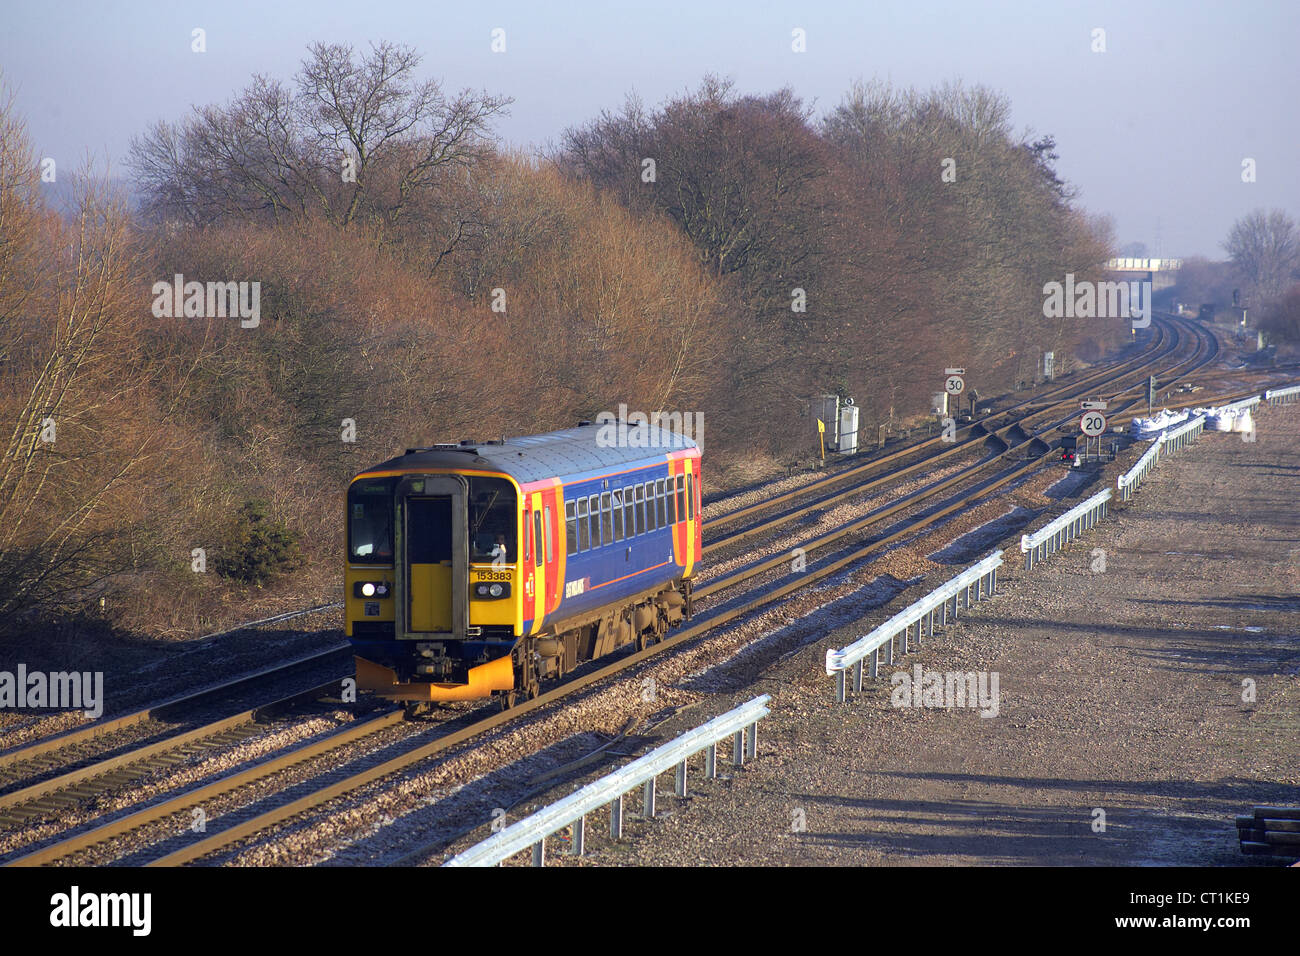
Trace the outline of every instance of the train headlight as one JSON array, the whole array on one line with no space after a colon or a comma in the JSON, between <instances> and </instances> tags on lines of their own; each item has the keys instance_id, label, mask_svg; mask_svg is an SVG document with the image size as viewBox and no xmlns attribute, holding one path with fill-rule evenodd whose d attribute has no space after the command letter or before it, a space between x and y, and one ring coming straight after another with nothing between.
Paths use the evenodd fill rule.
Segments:
<instances>
[{"instance_id":1,"label":"train headlight","mask_svg":"<svg viewBox=\"0 0 1300 956\"><path fill-rule=\"evenodd\" d=\"M498 583L494 583L489 588L490 597L497 598L501 597L503 593L503 589L502 585Z\"/></svg>"},{"instance_id":2,"label":"train headlight","mask_svg":"<svg viewBox=\"0 0 1300 956\"><path fill-rule=\"evenodd\" d=\"M375 585L371 582L364 582L361 587L362 595L366 597L372 597L375 593Z\"/></svg>"},{"instance_id":3,"label":"train headlight","mask_svg":"<svg viewBox=\"0 0 1300 956\"><path fill-rule=\"evenodd\" d=\"M391 596L391 589L388 582L356 582L354 585L354 596L360 598L370 598L375 597L383 599Z\"/></svg>"}]
</instances>

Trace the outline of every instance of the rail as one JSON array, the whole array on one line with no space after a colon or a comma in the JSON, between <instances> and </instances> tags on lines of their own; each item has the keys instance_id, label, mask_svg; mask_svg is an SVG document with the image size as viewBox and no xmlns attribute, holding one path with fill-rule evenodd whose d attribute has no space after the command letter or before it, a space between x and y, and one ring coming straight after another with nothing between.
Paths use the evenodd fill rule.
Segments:
<instances>
[{"instance_id":1,"label":"rail","mask_svg":"<svg viewBox=\"0 0 1300 956\"><path fill-rule=\"evenodd\" d=\"M685 796L687 761L702 751L706 752L706 777L716 777L718 744L729 737L734 739L734 762L739 767L747 755L753 758L757 752L757 721L768 715L770 695L761 695L660 747L484 840L445 863L448 867L491 866L531 847L535 866L545 865L545 838L572 824L574 828L573 852L580 856L585 850L586 816L607 804L611 809L611 836L617 840L622 834L624 796L639 785L644 787L644 816L654 816L655 781L659 774L676 766L676 794Z\"/></svg>"},{"instance_id":2,"label":"rail","mask_svg":"<svg viewBox=\"0 0 1300 956\"><path fill-rule=\"evenodd\" d=\"M227 636L242 630L281 622L320 611L339 609L343 607L343 602L335 602L294 611L285 612L261 619L242 623L222 631L208 634L196 639L195 644Z\"/></svg>"},{"instance_id":3,"label":"rail","mask_svg":"<svg viewBox=\"0 0 1300 956\"><path fill-rule=\"evenodd\" d=\"M1112 494L1111 489L1106 489L1064 513L1039 530L1021 537L1021 549L1026 555L1026 570L1032 569L1035 562L1044 559L1084 532L1097 524L1107 513Z\"/></svg>"},{"instance_id":4,"label":"rail","mask_svg":"<svg viewBox=\"0 0 1300 956\"><path fill-rule=\"evenodd\" d=\"M828 649L826 656L826 673L837 677L836 701L842 703L847 699L847 673L853 669L855 693L862 691L864 660L871 654L870 677L878 677L881 648L886 648L886 663L893 664L894 636L901 636L901 649L904 654L908 652L912 626L916 626L916 642L920 644L922 625L927 627L927 636L932 636L936 625L935 615L940 614L939 626L947 625L950 601L954 619L962 600L968 609L972 603L972 588L975 602L991 596L995 593L997 570L1003 563L1003 551L998 550L893 616L863 637L842 649Z\"/></svg>"}]
</instances>

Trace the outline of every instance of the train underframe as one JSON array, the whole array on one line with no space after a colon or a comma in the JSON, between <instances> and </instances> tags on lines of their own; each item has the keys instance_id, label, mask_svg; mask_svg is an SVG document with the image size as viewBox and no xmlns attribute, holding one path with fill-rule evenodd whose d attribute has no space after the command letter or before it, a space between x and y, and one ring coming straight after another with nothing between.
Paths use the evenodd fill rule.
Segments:
<instances>
[{"instance_id":1,"label":"train underframe","mask_svg":"<svg viewBox=\"0 0 1300 956\"><path fill-rule=\"evenodd\" d=\"M404 702L409 713L418 713L438 702L496 697L503 710L540 694L542 682L562 678L579 666L634 643L638 651L665 638L669 630L691 617L691 581L677 578L665 586L632 596L621 606L599 608L546 626L540 633L517 638L507 654L469 669L464 683L411 680L401 682L397 671L359 656L355 657L359 689L373 691L383 698ZM411 651L435 659L448 650L437 642L421 642Z\"/></svg>"}]
</instances>

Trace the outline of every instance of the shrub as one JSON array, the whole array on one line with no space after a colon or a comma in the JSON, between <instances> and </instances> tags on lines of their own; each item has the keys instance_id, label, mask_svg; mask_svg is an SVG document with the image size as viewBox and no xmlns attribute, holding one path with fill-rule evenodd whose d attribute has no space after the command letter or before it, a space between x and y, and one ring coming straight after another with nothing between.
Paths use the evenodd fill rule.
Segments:
<instances>
[{"instance_id":1,"label":"shrub","mask_svg":"<svg viewBox=\"0 0 1300 956\"><path fill-rule=\"evenodd\" d=\"M235 514L220 540L214 564L215 569L221 576L246 584L261 586L277 576L301 568L304 562L299 547L299 536L280 522L273 521L267 516L265 504L259 501L247 501Z\"/></svg>"}]
</instances>

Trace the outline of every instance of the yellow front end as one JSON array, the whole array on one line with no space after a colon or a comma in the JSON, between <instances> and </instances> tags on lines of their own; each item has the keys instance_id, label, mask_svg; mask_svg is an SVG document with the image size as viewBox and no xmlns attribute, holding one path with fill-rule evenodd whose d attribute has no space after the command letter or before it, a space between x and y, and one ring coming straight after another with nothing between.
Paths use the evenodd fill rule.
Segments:
<instances>
[{"instance_id":1,"label":"yellow front end","mask_svg":"<svg viewBox=\"0 0 1300 956\"><path fill-rule=\"evenodd\" d=\"M394 592L394 570L391 566L383 567L347 568L345 572L345 634L349 637L354 636L354 622L391 622L395 621ZM387 598L357 596L357 585L367 582L388 584Z\"/></svg>"},{"instance_id":2,"label":"yellow front end","mask_svg":"<svg viewBox=\"0 0 1300 956\"><path fill-rule=\"evenodd\" d=\"M435 702L482 699L499 690L504 691L515 687L511 655L507 655L469 670L467 683L443 683L428 681L398 682L398 674L391 668L356 656L358 690L370 691L390 700ZM518 569L514 566L471 565L469 589L469 619L471 628L507 627L515 637L520 633L523 604ZM450 629L451 611L449 601L451 568L445 565L412 565L411 622L421 631L437 631ZM396 618L393 597L381 599L354 597L356 583L386 581L392 595L392 568L347 569L346 627L348 636L353 636L354 621L392 622ZM496 584L506 592L499 598L490 597L490 589ZM489 597L478 596L479 586L489 589Z\"/></svg>"},{"instance_id":3,"label":"yellow front end","mask_svg":"<svg viewBox=\"0 0 1300 956\"><path fill-rule=\"evenodd\" d=\"M517 568L512 565L495 566L488 564L472 564L470 571L470 584L469 619L471 627L509 626L513 635L521 634L522 612L521 585ZM490 597L490 590L493 585L500 585L506 593L501 597ZM481 588L489 588L489 595L482 597L479 593Z\"/></svg>"},{"instance_id":4,"label":"yellow front end","mask_svg":"<svg viewBox=\"0 0 1300 956\"><path fill-rule=\"evenodd\" d=\"M521 565L472 560L465 565L447 555L455 553L446 538L412 536L411 528L449 528L448 519L455 512L454 522L465 521L455 485L432 486L439 473L430 472L434 477L416 479L417 489L405 499L406 518L408 533L398 541L411 562L404 567L405 581L396 581L395 565L348 566L345 575L345 627L348 637L363 641L393 642L372 652L385 663L363 657L365 646L359 647L356 659L358 689L371 691L386 699L406 701L447 701L480 699L515 687L512 654L508 651L486 663L472 665L476 658L502 650L521 634L525 596ZM374 534L376 554L393 543L373 529L383 526L381 504L349 497L359 535ZM522 509L514 507L511 521L498 532L489 524L481 536L513 533L512 559L520 554ZM521 500L518 485L503 476L470 474L470 480L510 481L514 502ZM367 582L386 585L367 597L357 591ZM480 553L489 550L490 540L474 542ZM356 480L374 483L387 477L381 474ZM403 634L399 640L395 626L404 617ZM408 601L400 615L396 601ZM464 647L460 641L487 645ZM469 578L455 581L458 570ZM464 594L463 617L459 600Z\"/></svg>"},{"instance_id":5,"label":"yellow front end","mask_svg":"<svg viewBox=\"0 0 1300 956\"><path fill-rule=\"evenodd\" d=\"M450 684L416 681L401 684L397 683L397 675L393 670L359 657L355 658L358 689L371 691L388 700L426 702L444 702L480 699L488 697L496 690L511 690L514 686L512 655L506 655L481 666L470 669L468 682L464 684L454 683Z\"/></svg>"}]
</instances>

